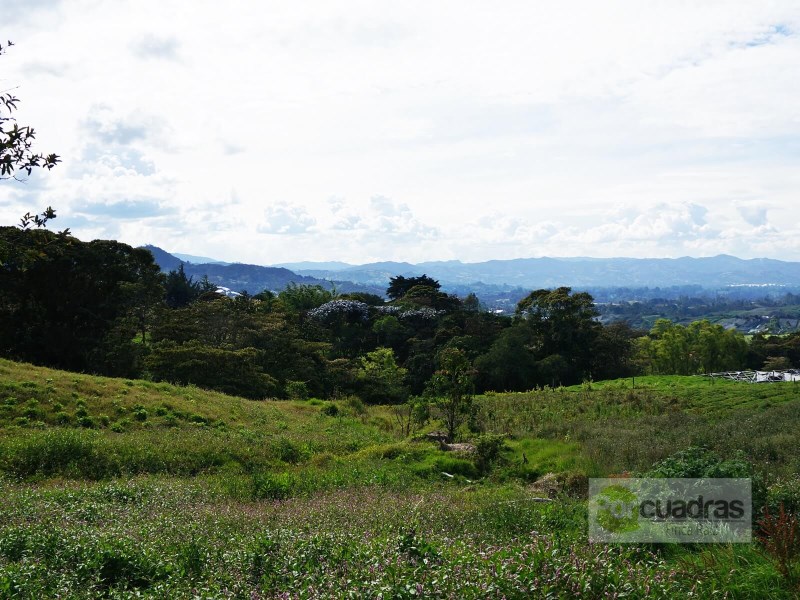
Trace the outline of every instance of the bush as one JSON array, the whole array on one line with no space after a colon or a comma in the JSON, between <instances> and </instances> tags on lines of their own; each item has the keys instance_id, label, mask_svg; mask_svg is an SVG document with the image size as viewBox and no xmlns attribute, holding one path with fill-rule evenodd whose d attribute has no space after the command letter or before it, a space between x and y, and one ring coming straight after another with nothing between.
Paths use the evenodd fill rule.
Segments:
<instances>
[{"instance_id":1,"label":"bush","mask_svg":"<svg viewBox=\"0 0 800 600\"><path fill-rule=\"evenodd\" d=\"M779 514L781 505L787 513L800 516L800 478L795 477L791 479L779 481L769 487L767 494L767 506L772 514Z\"/></svg>"},{"instance_id":2,"label":"bush","mask_svg":"<svg viewBox=\"0 0 800 600\"><path fill-rule=\"evenodd\" d=\"M286 394L290 399L301 400L305 400L309 398L309 390L306 382L302 381L287 381L285 387Z\"/></svg>"},{"instance_id":3,"label":"bush","mask_svg":"<svg viewBox=\"0 0 800 600\"><path fill-rule=\"evenodd\" d=\"M256 499L266 499L277 500L286 499L292 496L296 482L294 477L291 473L285 472L276 474L270 473L257 473L253 475L253 497Z\"/></svg>"},{"instance_id":4,"label":"bush","mask_svg":"<svg viewBox=\"0 0 800 600\"><path fill-rule=\"evenodd\" d=\"M490 434L484 434L475 441L476 451L476 465L481 473L487 473L491 468L501 457L501 452L507 448L504 435Z\"/></svg>"},{"instance_id":5,"label":"bush","mask_svg":"<svg viewBox=\"0 0 800 600\"><path fill-rule=\"evenodd\" d=\"M332 403L328 403L323 407L321 412L326 415L334 417L339 415L339 410L337 405Z\"/></svg>"},{"instance_id":6,"label":"bush","mask_svg":"<svg viewBox=\"0 0 800 600\"><path fill-rule=\"evenodd\" d=\"M750 477L752 473L752 465L746 461L740 453L733 459L723 460L711 451L702 447L690 447L685 450L680 451L655 464L646 475L651 477L672 478L743 478Z\"/></svg>"}]
</instances>

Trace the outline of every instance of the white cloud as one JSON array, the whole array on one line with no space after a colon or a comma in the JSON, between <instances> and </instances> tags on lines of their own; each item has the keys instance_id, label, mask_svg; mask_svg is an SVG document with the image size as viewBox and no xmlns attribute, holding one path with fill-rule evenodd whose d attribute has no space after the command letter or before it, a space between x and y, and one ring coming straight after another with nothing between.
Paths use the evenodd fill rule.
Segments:
<instances>
[{"instance_id":1,"label":"white cloud","mask_svg":"<svg viewBox=\"0 0 800 600\"><path fill-rule=\"evenodd\" d=\"M482 259L537 255L614 254L666 256L720 252L800 259L795 234L800 217L798 159L800 79L791 76L800 58L800 7L793 1L637 2L633 0L542 2L513 1L494 6L455 2L251 2L177 1L11 0L14 31L0 32L18 45L0 59L0 88L18 86L20 123L36 125L38 149L60 153L64 163L28 187L0 182L0 220L10 224L26 211L52 204L63 217L84 206L119 206L129 211L159 209L170 218L116 221L95 211L75 221L74 231L81 237L118 235L128 243L159 242L178 251L250 262L314 259L376 260Z\"/></svg>"},{"instance_id":2,"label":"white cloud","mask_svg":"<svg viewBox=\"0 0 800 600\"><path fill-rule=\"evenodd\" d=\"M303 207L297 206L290 206L286 204L277 204L267 208L264 212L264 220L257 228L258 232L268 234L302 234L311 231L316 223L316 221Z\"/></svg>"}]
</instances>

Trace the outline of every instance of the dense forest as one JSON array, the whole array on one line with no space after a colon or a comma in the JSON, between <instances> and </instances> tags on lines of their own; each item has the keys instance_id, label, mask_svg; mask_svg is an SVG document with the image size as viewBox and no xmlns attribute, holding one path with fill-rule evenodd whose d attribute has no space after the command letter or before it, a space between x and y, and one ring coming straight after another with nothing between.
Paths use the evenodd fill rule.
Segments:
<instances>
[{"instance_id":1,"label":"dense forest","mask_svg":"<svg viewBox=\"0 0 800 600\"><path fill-rule=\"evenodd\" d=\"M39 217L24 219L20 226L0 228L0 354L8 358L77 371L190 384L252 398L357 395L367 402L399 402L434 391L443 376L458 372L471 391L513 391L644 374L689 374L764 366L796 366L800 357L800 336L756 336L749 344L740 333L702 320L683 326L661 318L648 331L634 329L624 320L603 324L592 295L565 287L535 290L518 302L513 317L487 312L473 293L462 298L443 292L439 282L427 276L392 278L385 296L360 292L340 294L317 285L290 284L281 291L225 297L207 279L196 281L181 268L162 274L149 251L113 241L82 242L65 231L56 234L45 227L55 214L50 208Z\"/></svg>"}]
</instances>

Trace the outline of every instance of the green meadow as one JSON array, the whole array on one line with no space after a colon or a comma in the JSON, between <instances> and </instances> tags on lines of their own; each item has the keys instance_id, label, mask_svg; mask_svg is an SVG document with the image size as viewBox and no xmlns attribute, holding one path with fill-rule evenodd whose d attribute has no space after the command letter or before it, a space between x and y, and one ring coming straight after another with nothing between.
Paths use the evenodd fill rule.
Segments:
<instances>
[{"instance_id":1,"label":"green meadow","mask_svg":"<svg viewBox=\"0 0 800 600\"><path fill-rule=\"evenodd\" d=\"M676 597L795 598L797 566L793 558L780 558L759 542L743 545L596 545L587 541L586 486L587 477L646 473L659 466L690 471L712 464L747 469L758 483L762 504L794 506L800 503L796 449L800 440L800 386L792 384L751 385L696 377L644 377L517 393L481 395L460 436L478 448L472 453L445 452L424 436L440 426L434 421L405 437L393 406L366 406L353 397L336 400L252 401L192 387L91 376L0 360L0 598L76 597L321 598L465 598Z\"/></svg>"}]
</instances>

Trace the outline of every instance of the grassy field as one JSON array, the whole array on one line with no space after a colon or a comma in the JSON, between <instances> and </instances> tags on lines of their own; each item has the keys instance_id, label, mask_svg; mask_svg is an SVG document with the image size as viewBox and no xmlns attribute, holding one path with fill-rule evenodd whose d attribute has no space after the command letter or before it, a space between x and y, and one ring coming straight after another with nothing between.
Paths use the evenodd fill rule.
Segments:
<instances>
[{"instance_id":1,"label":"grassy field","mask_svg":"<svg viewBox=\"0 0 800 600\"><path fill-rule=\"evenodd\" d=\"M474 441L488 434L505 435L505 448L494 460L442 451L428 441L403 438L390 406L363 407L356 399L254 402L189 387L79 375L0 360L0 598L85 597L215 597L254 598L375 597L392 598L665 597L795 598L796 562L782 575L782 564L760 545L642 546L596 546L587 541L585 486L587 476L646 472L680 450L699 445L721 460L742 461L763 484L767 501L799 505L800 386L792 384L752 385L693 377L645 377L564 388L481 396L462 438ZM552 501L535 500L551 493Z\"/></svg>"}]
</instances>

